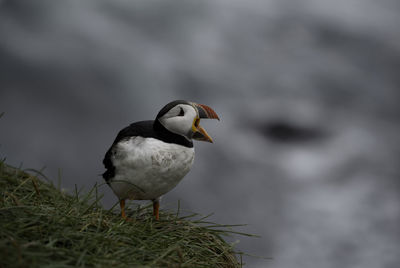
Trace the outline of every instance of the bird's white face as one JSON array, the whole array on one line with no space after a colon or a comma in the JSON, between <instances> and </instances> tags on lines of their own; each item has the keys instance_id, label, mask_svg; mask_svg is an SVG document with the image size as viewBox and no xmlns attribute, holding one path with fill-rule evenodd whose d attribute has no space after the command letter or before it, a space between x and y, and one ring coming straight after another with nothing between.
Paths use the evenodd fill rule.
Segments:
<instances>
[{"instance_id":1,"label":"bird's white face","mask_svg":"<svg viewBox=\"0 0 400 268\"><path fill-rule=\"evenodd\" d=\"M178 104L172 108L166 113L158 119L161 124L168 130L174 133L185 137L190 140L193 135L193 126L198 118L198 113L194 107L188 104Z\"/></svg>"}]
</instances>

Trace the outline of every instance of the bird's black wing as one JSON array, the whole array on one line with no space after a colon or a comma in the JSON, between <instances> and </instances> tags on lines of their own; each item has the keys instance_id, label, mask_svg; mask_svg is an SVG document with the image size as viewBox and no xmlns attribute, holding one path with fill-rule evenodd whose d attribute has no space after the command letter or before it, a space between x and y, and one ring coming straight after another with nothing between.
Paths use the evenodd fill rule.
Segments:
<instances>
[{"instance_id":1,"label":"bird's black wing","mask_svg":"<svg viewBox=\"0 0 400 268\"><path fill-rule=\"evenodd\" d=\"M149 120L147 121L142 121L133 123L127 127L126 127L119 132L111 147L107 151L103 160L103 163L106 170L102 175L106 182L110 182L108 181L115 176L115 167L112 162L111 159L113 152L113 147L119 142L124 139L135 136L150 137L156 137L153 127L154 120Z\"/></svg>"},{"instance_id":2,"label":"bird's black wing","mask_svg":"<svg viewBox=\"0 0 400 268\"><path fill-rule=\"evenodd\" d=\"M105 180L108 183L110 179L114 177L115 175L115 167L112 162L111 160L112 152L112 147L110 147L108 151L107 151L103 160L103 164L106 169L106 170L102 175L102 176Z\"/></svg>"}]
</instances>

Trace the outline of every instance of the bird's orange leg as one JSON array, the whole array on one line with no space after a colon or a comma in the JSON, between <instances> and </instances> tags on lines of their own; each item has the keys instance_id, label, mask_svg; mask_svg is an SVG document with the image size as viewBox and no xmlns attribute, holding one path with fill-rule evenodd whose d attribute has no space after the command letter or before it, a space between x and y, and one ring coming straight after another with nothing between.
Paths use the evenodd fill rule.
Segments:
<instances>
[{"instance_id":1,"label":"bird's orange leg","mask_svg":"<svg viewBox=\"0 0 400 268\"><path fill-rule=\"evenodd\" d=\"M159 209L160 203L158 199L154 200L153 201L153 215L154 215L156 220L159 220Z\"/></svg>"},{"instance_id":2,"label":"bird's orange leg","mask_svg":"<svg viewBox=\"0 0 400 268\"><path fill-rule=\"evenodd\" d=\"M125 199L121 199L120 201L121 215L123 219L127 220L127 218L125 212Z\"/></svg>"}]
</instances>

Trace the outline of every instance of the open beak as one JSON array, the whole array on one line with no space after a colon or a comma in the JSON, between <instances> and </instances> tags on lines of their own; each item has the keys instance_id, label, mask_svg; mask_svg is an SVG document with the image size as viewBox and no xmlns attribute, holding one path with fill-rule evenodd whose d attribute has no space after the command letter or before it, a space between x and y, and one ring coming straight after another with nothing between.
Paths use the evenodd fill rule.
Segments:
<instances>
[{"instance_id":1,"label":"open beak","mask_svg":"<svg viewBox=\"0 0 400 268\"><path fill-rule=\"evenodd\" d=\"M204 118L205 119L215 119L220 120L218 116L214 110L208 106L200 104L194 103L192 103L192 104L198 112L198 116L194 119L192 127L193 135L193 139L201 141L204 141L212 143L213 141L204 128L199 125L200 121L200 119Z\"/></svg>"}]
</instances>

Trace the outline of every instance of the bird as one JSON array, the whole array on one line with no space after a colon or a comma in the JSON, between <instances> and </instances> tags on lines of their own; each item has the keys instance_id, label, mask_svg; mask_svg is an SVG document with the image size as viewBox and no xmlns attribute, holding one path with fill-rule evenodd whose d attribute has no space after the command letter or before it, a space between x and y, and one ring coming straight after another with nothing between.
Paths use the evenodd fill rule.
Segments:
<instances>
[{"instance_id":1,"label":"bird","mask_svg":"<svg viewBox=\"0 0 400 268\"><path fill-rule=\"evenodd\" d=\"M160 198L175 187L191 169L195 154L193 140L213 143L213 140L200 124L200 119L215 119L220 120L216 112L209 106L184 100L175 100L165 105L158 113L155 120L137 121L120 130L111 146L106 152L103 163L106 170L102 175L105 180L119 200L122 218L128 220L125 211L125 200L151 200L153 204L153 216L159 221Z\"/></svg>"}]
</instances>

